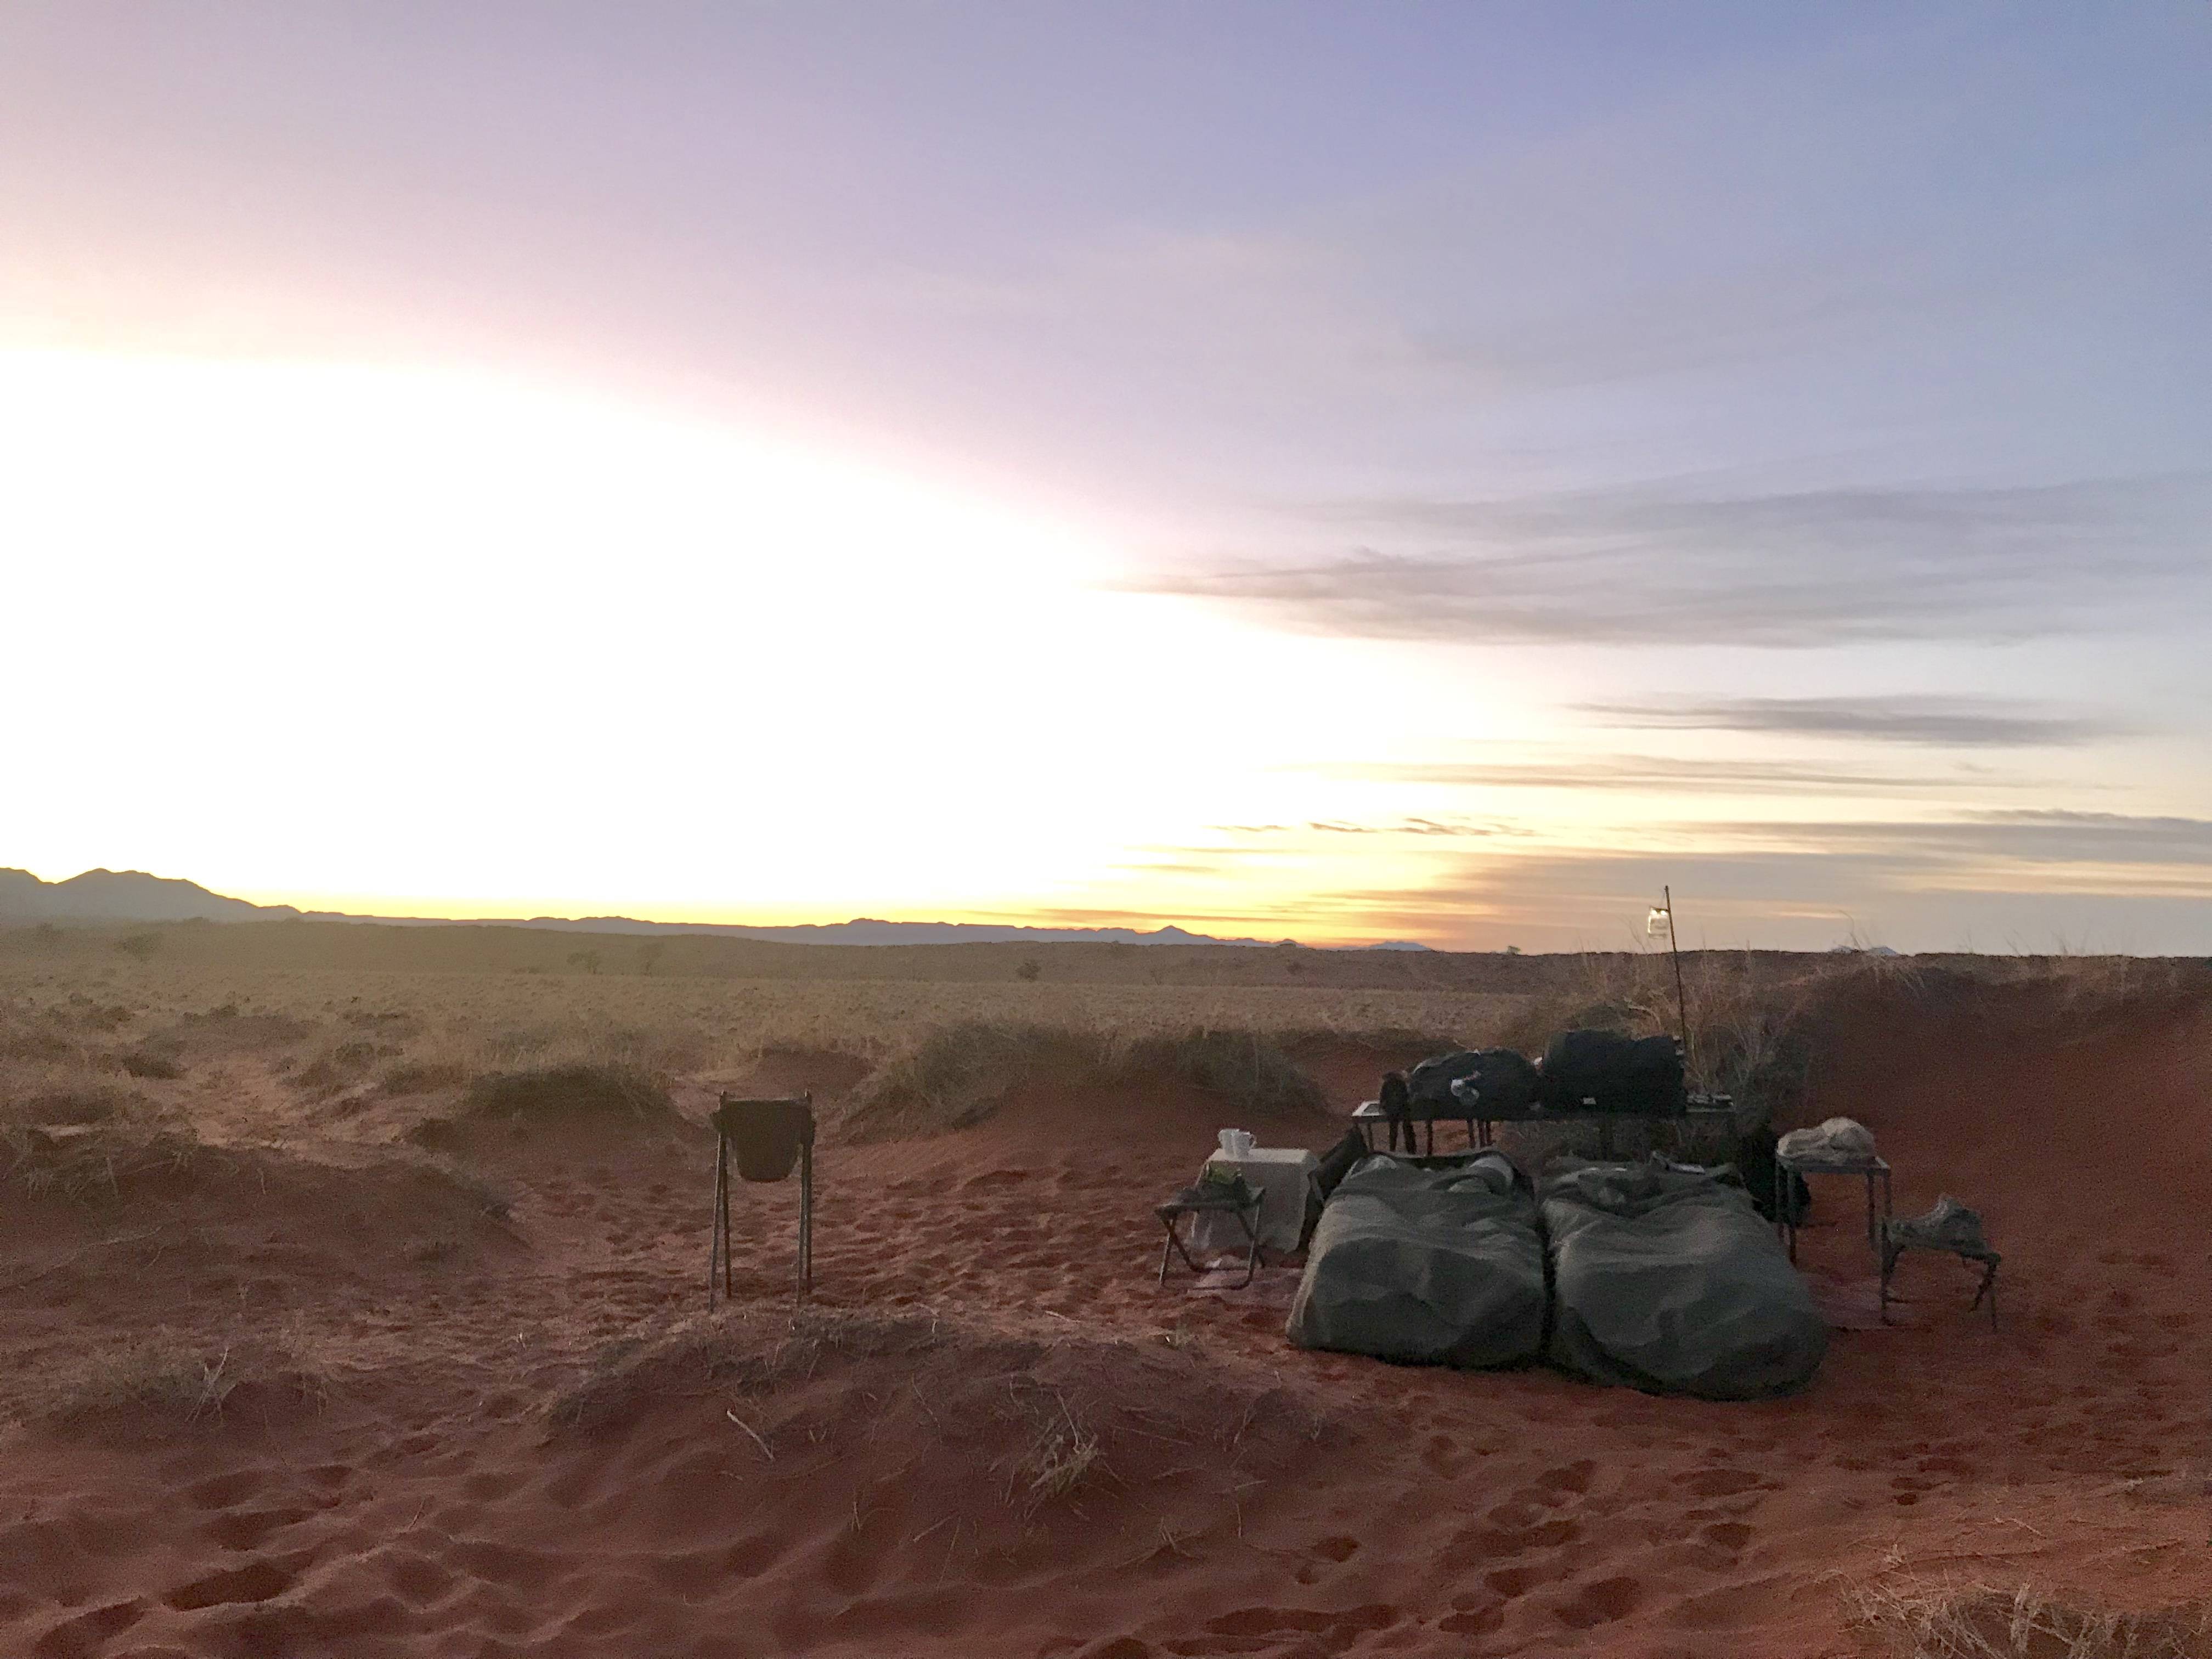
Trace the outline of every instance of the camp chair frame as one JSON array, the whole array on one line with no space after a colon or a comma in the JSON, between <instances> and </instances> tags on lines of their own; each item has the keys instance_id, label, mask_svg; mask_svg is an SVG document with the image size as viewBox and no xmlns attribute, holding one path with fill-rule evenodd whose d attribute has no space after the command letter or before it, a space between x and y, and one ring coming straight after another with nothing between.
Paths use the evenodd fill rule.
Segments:
<instances>
[{"instance_id":1,"label":"camp chair frame","mask_svg":"<svg viewBox=\"0 0 2212 1659\"><path fill-rule=\"evenodd\" d=\"M1176 1228L1182 1217L1227 1212L1234 1214L1247 1239L1245 1273L1237 1288L1249 1286L1256 1274L1260 1249L1259 1225L1264 1202L1264 1190L1254 1190L1249 1200L1240 1201L1225 1194L1220 1199L1193 1203L1179 1198L1154 1207L1166 1231L1158 1276L1159 1285L1165 1286L1173 1259L1178 1255L1194 1275L1203 1276L1208 1270L1193 1257Z\"/></svg>"},{"instance_id":2,"label":"camp chair frame","mask_svg":"<svg viewBox=\"0 0 2212 1659\"><path fill-rule=\"evenodd\" d=\"M1892 1282L1898 1261L1910 1250L1921 1250L1954 1255L1962 1261L1980 1265L1983 1270L1968 1311L1976 1311L1987 1301L1992 1331L1998 1329L1997 1273L2003 1256L1995 1249L1966 1248L1893 1237L1886 1229L1881 1247L1880 1295L1881 1318L1887 1322L1888 1304L1893 1299Z\"/></svg>"}]
</instances>

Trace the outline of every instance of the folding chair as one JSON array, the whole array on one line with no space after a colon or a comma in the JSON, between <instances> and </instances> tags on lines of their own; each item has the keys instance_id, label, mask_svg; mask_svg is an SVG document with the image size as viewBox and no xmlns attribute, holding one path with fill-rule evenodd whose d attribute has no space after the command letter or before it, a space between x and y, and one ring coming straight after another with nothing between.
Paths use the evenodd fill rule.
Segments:
<instances>
[{"instance_id":1,"label":"folding chair","mask_svg":"<svg viewBox=\"0 0 2212 1659\"><path fill-rule=\"evenodd\" d=\"M1235 1215L1247 1239L1245 1273L1239 1286L1249 1285L1255 1276L1260 1246L1259 1223L1265 1194L1251 1187L1240 1175L1227 1182L1202 1180L1183 1189L1176 1198L1154 1207L1168 1235L1163 1249L1158 1281L1164 1287L1173 1258L1179 1255L1191 1273L1201 1275L1208 1271L1194 1258L1178 1231L1177 1224L1183 1217L1228 1212Z\"/></svg>"}]
</instances>

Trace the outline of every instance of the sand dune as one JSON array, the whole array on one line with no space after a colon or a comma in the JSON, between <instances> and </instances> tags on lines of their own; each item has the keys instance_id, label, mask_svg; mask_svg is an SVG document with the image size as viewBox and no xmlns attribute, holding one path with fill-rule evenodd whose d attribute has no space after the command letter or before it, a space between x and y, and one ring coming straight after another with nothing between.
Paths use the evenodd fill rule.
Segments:
<instances>
[{"instance_id":1,"label":"sand dune","mask_svg":"<svg viewBox=\"0 0 2212 1659\"><path fill-rule=\"evenodd\" d=\"M9 1197L0 1220L9 1483L0 1528L0 1650L47 1659L265 1655L994 1655L1858 1654L1855 1595L1954 1579L2148 1609L2205 1596L2201 1194L2212 1188L2212 1007L2185 998L2087 1022L2062 1018L2052 991L1869 985L1825 1017L1806 1111L1866 1120L1897 1166L1900 1210L1951 1192L1981 1208L2006 1256L2003 1329L1968 1315L1963 1267L1914 1260L1894 1327L1840 1332L1815 1387L1789 1401L1721 1406L1594 1389L1545 1371L1456 1376L1288 1350L1271 1299L1157 1290L1152 1201L1186 1179L1225 1111L1187 1078L1024 1082L976 1128L822 1151L815 1308L795 1315L788 1294L791 1188L739 1189L738 1301L707 1315L704 1094L678 1091L691 1124L641 1135L605 1119L475 1126L436 1164L405 1146L203 1146L191 1159L123 1170L106 1193ZM1847 1303L1871 1273L1854 1194L1838 1186L1805 1240L1807 1266ZM849 1091L858 1074L834 1053L766 1058L755 1084ZM1330 1125L1297 1113L1244 1121L1266 1140L1322 1141ZM1340 1107L1372 1059L1352 1052L1316 1067Z\"/></svg>"}]
</instances>

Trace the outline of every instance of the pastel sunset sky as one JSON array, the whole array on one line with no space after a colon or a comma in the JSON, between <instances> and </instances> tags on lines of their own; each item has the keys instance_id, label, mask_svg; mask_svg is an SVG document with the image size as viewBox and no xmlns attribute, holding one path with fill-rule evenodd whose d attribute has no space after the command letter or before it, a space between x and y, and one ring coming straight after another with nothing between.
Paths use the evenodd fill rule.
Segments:
<instances>
[{"instance_id":1,"label":"pastel sunset sky","mask_svg":"<svg viewBox=\"0 0 2212 1659\"><path fill-rule=\"evenodd\" d=\"M10 713L1 860L56 878L95 865L152 870L257 900L403 915L601 915L762 923L884 918L1183 926L1215 933L1534 950L1623 945L1671 882L1688 944L2212 952L2212 17L2199 0L2106 5L1487 3L185 3L21 0L0 10L0 691Z\"/></svg>"}]
</instances>

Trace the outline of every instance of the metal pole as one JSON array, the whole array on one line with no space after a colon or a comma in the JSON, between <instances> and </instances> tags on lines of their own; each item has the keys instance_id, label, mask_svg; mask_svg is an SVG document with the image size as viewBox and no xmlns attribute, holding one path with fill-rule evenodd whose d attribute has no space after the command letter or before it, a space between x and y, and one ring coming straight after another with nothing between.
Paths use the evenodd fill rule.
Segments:
<instances>
[{"instance_id":1,"label":"metal pole","mask_svg":"<svg viewBox=\"0 0 2212 1659\"><path fill-rule=\"evenodd\" d=\"M715 1303L718 1277L726 1289L726 1271L725 1249L728 1224L726 1141L718 1129L709 1249L709 1308Z\"/></svg>"},{"instance_id":2,"label":"metal pole","mask_svg":"<svg viewBox=\"0 0 2212 1659\"><path fill-rule=\"evenodd\" d=\"M1694 1054L1687 1017L1684 981L1675 929L1670 886L1662 885L1662 900L1666 907L1670 946L1678 991L1678 1020L1680 1026L1686 1068L1694 1074Z\"/></svg>"}]
</instances>

